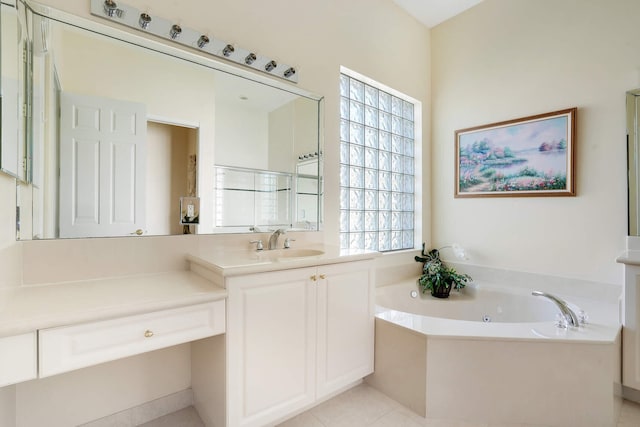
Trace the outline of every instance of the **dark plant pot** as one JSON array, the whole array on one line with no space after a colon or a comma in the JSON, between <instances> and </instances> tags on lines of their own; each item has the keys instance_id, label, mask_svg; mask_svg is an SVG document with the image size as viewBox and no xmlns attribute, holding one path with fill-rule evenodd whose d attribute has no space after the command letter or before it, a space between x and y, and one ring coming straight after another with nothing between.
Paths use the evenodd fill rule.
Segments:
<instances>
[{"instance_id":1,"label":"dark plant pot","mask_svg":"<svg viewBox=\"0 0 640 427\"><path fill-rule=\"evenodd\" d=\"M451 288L451 287L440 287L437 289L432 289L430 294L434 297L439 298L448 298L450 294Z\"/></svg>"}]
</instances>

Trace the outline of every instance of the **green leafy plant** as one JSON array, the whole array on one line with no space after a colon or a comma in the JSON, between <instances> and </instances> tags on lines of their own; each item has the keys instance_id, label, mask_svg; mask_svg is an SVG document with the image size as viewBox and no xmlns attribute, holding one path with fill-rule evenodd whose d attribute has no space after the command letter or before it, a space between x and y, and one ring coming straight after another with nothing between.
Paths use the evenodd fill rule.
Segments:
<instances>
[{"instance_id":1,"label":"green leafy plant","mask_svg":"<svg viewBox=\"0 0 640 427\"><path fill-rule=\"evenodd\" d=\"M448 296L448 292L452 289L460 289L466 286L467 282L473 280L469 275L457 272L454 268L447 266L440 258L439 249L432 249L427 253L425 253L425 245L423 242L422 249L422 257L416 255L415 260L424 263L421 275L417 281L424 294L428 289L435 296Z\"/></svg>"}]
</instances>

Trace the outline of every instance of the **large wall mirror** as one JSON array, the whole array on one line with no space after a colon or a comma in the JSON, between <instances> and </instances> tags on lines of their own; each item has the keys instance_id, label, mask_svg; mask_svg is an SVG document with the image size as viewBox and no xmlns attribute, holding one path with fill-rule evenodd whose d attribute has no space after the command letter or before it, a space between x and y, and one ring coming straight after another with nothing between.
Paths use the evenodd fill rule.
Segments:
<instances>
[{"instance_id":1,"label":"large wall mirror","mask_svg":"<svg viewBox=\"0 0 640 427\"><path fill-rule=\"evenodd\" d=\"M640 236L640 89L627 91L626 98L627 132L628 186L628 236Z\"/></svg>"},{"instance_id":2,"label":"large wall mirror","mask_svg":"<svg viewBox=\"0 0 640 427\"><path fill-rule=\"evenodd\" d=\"M321 226L322 172L320 136L321 98L297 88L188 51L158 40L74 16L33 3L19 1L18 12L24 6L27 39L30 47L28 91L32 113L27 129L28 183L19 184L20 239L34 239L245 232L283 227L304 230L318 230Z\"/></svg>"}]
</instances>

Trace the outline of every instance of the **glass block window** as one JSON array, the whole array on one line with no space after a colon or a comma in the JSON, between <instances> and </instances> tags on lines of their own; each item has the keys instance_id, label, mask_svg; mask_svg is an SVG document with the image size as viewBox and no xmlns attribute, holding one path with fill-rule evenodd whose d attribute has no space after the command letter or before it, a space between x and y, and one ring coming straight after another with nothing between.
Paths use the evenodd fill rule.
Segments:
<instances>
[{"instance_id":1,"label":"glass block window","mask_svg":"<svg viewBox=\"0 0 640 427\"><path fill-rule=\"evenodd\" d=\"M340 248L377 250L382 252L414 248L415 212L414 208L415 192L415 137L414 104L398 96L345 74L341 74L340 83L341 104L340 109L341 124L340 163Z\"/></svg>"}]
</instances>

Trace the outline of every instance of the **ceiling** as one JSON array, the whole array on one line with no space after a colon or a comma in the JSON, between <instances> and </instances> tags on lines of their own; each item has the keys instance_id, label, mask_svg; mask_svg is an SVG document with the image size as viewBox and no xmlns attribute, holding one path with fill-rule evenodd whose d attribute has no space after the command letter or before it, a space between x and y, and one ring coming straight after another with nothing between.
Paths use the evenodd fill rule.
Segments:
<instances>
[{"instance_id":1,"label":"ceiling","mask_svg":"<svg viewBox=\"0 0 640 427\"><path fill-rule=\"evenodd\" d=\"M397 4L429 28L433 27L446 20L474 6L484 0L392 0Z\"/></svg>"}]
</instances>

